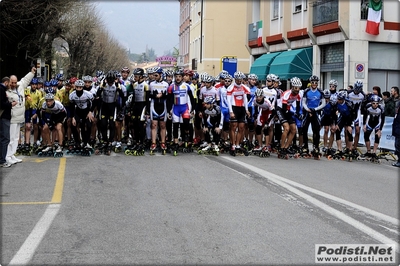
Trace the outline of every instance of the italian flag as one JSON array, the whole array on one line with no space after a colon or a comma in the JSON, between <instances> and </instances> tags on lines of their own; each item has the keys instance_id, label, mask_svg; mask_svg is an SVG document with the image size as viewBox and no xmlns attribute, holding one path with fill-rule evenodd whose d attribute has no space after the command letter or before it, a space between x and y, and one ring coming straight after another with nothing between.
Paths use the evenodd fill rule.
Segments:
<instances>
[{"instance_id":1,"label":"italian flag","mask_svg":"<svg viewBox=\"0 0 400 266\"><path fill-rule=\"evenodd\" d=\"M379 27L381 18L382 6L382 0L370 0L369 3L368 15L366 27L366 32L373 35L378 35L379 33Z\"/></svg>"},{"instance_id":2,"label":"italian flag","mask_svg":"<svg viewBox=\"0 0 400 266\"><path fill-rule=\"evenodd\" d=\"M258 34L257 44L260 48L262 45L262 21L259 21L257 22Z\"/></svg>"}]
</instances>

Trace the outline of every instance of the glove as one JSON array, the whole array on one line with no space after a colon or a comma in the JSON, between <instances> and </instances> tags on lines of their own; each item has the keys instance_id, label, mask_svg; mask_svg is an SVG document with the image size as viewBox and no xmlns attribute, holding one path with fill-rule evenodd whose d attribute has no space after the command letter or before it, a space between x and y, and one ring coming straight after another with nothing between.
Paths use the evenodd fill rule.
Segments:
<instances>
[{"instance_id":1,"label":"glove","mask_svg":"<svg viewBox=\"0 0 400 266\"><path fill-rule=\"evenodd\" d=\"M315 113L315 108L309 108L312 113Z\"/></svg>"}]
</instances>

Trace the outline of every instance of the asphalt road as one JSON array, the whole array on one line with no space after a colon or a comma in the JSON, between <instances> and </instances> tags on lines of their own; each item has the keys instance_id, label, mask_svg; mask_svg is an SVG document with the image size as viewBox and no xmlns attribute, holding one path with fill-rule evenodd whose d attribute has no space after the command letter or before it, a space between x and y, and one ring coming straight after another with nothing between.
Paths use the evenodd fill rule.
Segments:
<instances>
[{"instance_id":1,"label":"asphalt road","mask_svg":"<svg viewBox=\"0 0 400 266\"><path fill-rule=\"evenodd\" d=\"M2 184L1 198L2 216L2 248L0 264L5 265L73 265L182 264L255 264L264 265L287 264L307 265L315 263L315 244L390 244L399 242L398 214L399 204L399 169L384 161L380 165L358 161L352 162L305 159L278 160L274 154L270 158L248 157L232 157L228 155L204 156L193 153L180 155L130 156L116 154L87 157L71 156L61 158L39 158L35 156L23 158L23 162L8 169L0 169Z\"/></svg>"}]
</instances>

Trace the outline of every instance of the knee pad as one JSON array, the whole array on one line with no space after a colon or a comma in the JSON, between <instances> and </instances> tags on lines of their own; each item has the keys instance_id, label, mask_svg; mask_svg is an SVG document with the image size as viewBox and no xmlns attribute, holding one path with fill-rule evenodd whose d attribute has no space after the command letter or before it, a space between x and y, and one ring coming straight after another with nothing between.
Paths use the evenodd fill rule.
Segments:
<instances>
[{"instance_id":1,"label":"knee pad","mask_svg":"<svg viewBox=\"0 0 400 266\"><path fill-rule=\"evenodd\" d=\"M262 126L257 125L255 130L256 134L256 135L260 135L262 131Z\"/></svg>"}]
</instances>

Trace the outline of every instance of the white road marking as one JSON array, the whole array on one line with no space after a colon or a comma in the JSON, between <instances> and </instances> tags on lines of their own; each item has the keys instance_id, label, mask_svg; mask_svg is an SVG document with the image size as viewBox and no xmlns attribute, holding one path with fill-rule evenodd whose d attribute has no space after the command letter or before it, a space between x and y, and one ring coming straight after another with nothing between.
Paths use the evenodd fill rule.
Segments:
<instances>
[{"instance_id":1,"label":"white road marking","mask_svg":"<svg viewBox=\"0 0 400 266\"><path fill-rule=\"evenodd\" d=\"M36 250L49 228L51 224L58 212L60 208L61 204L50 204L43 215L37 223L32 231L21 247L18 251L14 256L8 265L25 265L29 263L33 256Z\"/></svg>"},{"instance_id":2,"label":"white road marking","mask_svg":"<svg viewBox=\"0 0 400 266\"><path fill-rule=\"evenodd\" d=\"M305 199L314 205L318 207L343 221L368 235L373 238L384 244L394 244L398 253L399 251L399 244L395 241L376 231L360 222L341 212L305 193L294 187L297 186L324 197L329 196L333 200L338 200L339 198L333 196L311 188L292 181L259 168L243 162L234 159L226 156L220 158L223 158L227 160L252 170L259 174L268 179L272 182L280 186ZM363 210L372 213L381 217L385 217L387 215L382 214L361 206L352 203L342 199L340 199L342 203L350 204L354 207L357 206L362 207ZM389 217L393 219L395 218Z\"/></svg>"}]
</instances>

